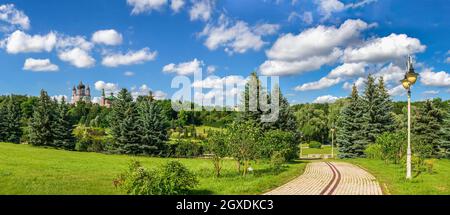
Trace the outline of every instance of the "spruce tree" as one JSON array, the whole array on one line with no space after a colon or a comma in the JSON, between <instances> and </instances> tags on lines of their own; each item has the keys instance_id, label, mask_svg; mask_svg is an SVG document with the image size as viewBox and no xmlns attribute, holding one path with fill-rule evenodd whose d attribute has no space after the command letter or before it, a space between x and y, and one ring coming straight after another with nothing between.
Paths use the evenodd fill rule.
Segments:
<instances>
[{"instance_id":1,"label":"spruce tree","mask_svg":"<svg viewBox=\"0 0 450 215\"><path fill-rule=\"evenodd\" d=\"M442 134L440 143L439 144L439 152L440 157L450 158L450 110L447 110L447 111L444 118L441 130L442 130L441 133Z\"/></svg>"},{"instance_id":2,"label":"spruce tree","mask_svg":"<svg viewBox=\"0 0 450 215\"><path fill-rule=\"evenodd\" d=\"M55 119L53 123L54 143L53 143L55 147L62 148L68 150L74 150L75 148L75 143L74 138L72 133L73 131L73 126L70 120L70 118L68 110L69 108L66 102L64 97L63 97L61 102L60 103L55 105L56 106L56 110Z\"/></svg>"},{"instance_id":3,"label":"spruce tree","mask_svg":"<svg viewBox=\"0 0 450 215\"><path fill-rule=\"evenodd\" d=\"M377 136L385 132L392 131L394 128L394 122L392 112L392 102L388 93L384 85L383 77L380 77L378 86L375 84L375 80L373 76L369 75L367 79L366 86L362 99L364 126L362 127L364 130L364 140L366 145L369 144L375 143Z\"/></svg>"},{"instance_id":4,"label":"spruce tree","mask_svg":"<svg viewBox=\"0 0 450 215\"><path fill-rule=\"evenodd\" d=\"M131 94L126 89L122 89L119 93L116 100L114 100L112 107L110 124L113 137L114 137L113 152L129 154L140 154L140 140L138 130L138 115L136 105L133 101Z\"/></svg>"},{"instance_id":5,"label":"spruce tree","mask_svg":"<svg viewBox=\"0 0 450 215\"><path fill-rule=\"evenodd\" d=\"M362 117L363 113L361 102L356 86L354 84L352 91L350 102L344 107L338 120L337 139L337 143L339 147L340 154L338 155L342 158L348 158L359 157L363 156L364 151L366 147L362 128L364 122Z\"/></svg>"},{"instance_id":6,"label":"spruce tree","mask_svg":"<svg viewBox=\"0 0 450 215\"><path fill-rule=\"evenodd\" d=\"M440 136L441 127L442 121L442 113L434 106L433 101L427 100L418 110L416 117L416 122L413 128L414 136L413 151L415 147L417 154L421 157L428 157L432 155L436 155L439 150Z\"/></svg>"},{"instance_id":7,"label":"spruce tree","mask_svg":"<svg viewBox=\"0 0 450 215\"><path fill-rule=\"evenodd\" d=\"M166 118L160 105L151 98L147 99L144 99L138 102L139 126L139 135L140 139L139 152L141 154L152 154L154 155L163 153L168 139L168 134L169 124Z\"/></svg>"},{"instance_id":8,"label":"spruce tree","mask_svg":"<svg viewBox=\"0 0 450 215\"><path fill-rule=\"evenodd\" d=\"M244 91L242 94L240 108L240 120L247 121L251 120L255 122L260 126L266 127L269 125L263 125L261 122L261 115L265 113L267 107L264 105L268 105L260 102L261 101L260 97L266 97L268 103L270 100L269 96L266 91L262 86L261 83L256 73L257 72L252 72L249 81L246 83Z\"/></svg>"},{"instance_id":9,"label":"spruce tree","mask_svg":"<svg viewBox=\"0 0 450 215\"><path fill-rule=\"evenodd\" d=\"M6 112L5 121L6 125L5 140L8 142L16 143L20 143L21 135L22 137L21 120L21 110L18 102L14 100L16 99L12 96L13 95L9 96L6 102Z\"/></svg>"},{"instance_id":10,"label":"spruce tree","mask_svg":"<svg viewBox=\"0 0 450 215\"><path fill-rule=\"evenodd\" d=\"M1 102L0 100L0 142L2 142L6 141L7 125L6 114L7 116L6 106L7 105L3 104L7 102Z\"/></svg>"},{"instance_id":11,"label":"spruce tree","mask_svg":"<svg viewBox=\"0 0 450 215\"><path fill-rule=\"evenodd\" d=\"M275 122L271 123L270 128L271 129L277 129L285 131L296 132L298 127L297 125L296 118L292 109L291 108L289 103L287 99L283 95L280 88L276 85L271 95L271 97L277 95L278 95L279 101L279 113ZM272 109L274 108L273 106Z\"/></svg>"},{"instance_id":12,"label":"spruce tree","mask_svg":"<svg viewBox=\"0 0 450 215\"><path fill-rule=\"evenodd\" d=\"M46 91L41 90L40 96L38 102L34 108L34 112L29 124L29 143L33 145L40 146L53 146L54 140L53 142L54 135L52 130L53 126L54 115L54 106L51 100Z\"/></svg>"}]
</instances>

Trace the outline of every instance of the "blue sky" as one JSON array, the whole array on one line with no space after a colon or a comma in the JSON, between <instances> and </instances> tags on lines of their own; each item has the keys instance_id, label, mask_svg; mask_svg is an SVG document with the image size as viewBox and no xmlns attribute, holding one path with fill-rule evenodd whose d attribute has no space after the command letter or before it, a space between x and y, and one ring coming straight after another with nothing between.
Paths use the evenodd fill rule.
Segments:
<instances>
[{"instance_id":1,"label":"blue sky","mask_svg":"<svg viewBox=\"0 0 450 215\"><path fill-rule=\"evenodd\" d=\"M38 95L40 89L44 88L52 95L64 95L70 97L72 86L82 81L93 87L93 96L98 97L102 88L113 91L123 87L132 90L136 95L145 93L149 88L161 97L170 98L176 90L170 87L173 78L180 73L192 77L193 73L202 71L204 75L212 74L222 78L247 75L253 71L266 75L279 75L282 91L292 103L317 102L331 102L350 93L348 87L355 83L360 87L368 73L384 77L395 100L405 100L404 91L399 86L399 80L404 72L406 55L413 54L421 78L414 88L414 99L419 100L436 97L450 99L450 12L450 6L446 0L422 1L371 0L262 0L231 1L195 0L82 0L72 1L44 0L36 1L22 0L8 1L0 0L0 94L19 94ZM212 89L203 89L205 95ZM230 80L242 82L238 77Z\"/></svg>"}]
</instances>

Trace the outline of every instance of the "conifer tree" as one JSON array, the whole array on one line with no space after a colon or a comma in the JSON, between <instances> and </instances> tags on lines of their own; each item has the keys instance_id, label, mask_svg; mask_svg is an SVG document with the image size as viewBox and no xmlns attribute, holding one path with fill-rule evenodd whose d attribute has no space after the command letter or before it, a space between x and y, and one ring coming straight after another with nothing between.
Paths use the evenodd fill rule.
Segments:
<instances>
[{"instance_id":1,"label":"conifer tree","mask_svg":"<svg viewBox=\"0 0 450 215\"><path fill-rule=\"evenodd\" d=\"M164 152L165 146L168 139L168 135L167 131L169 127L169 124L164 113L162 108L154 101L152 97L142 100L138 102L139 130L140 143L139 148L139 154L160 154Z\"/></svg>"},{"instance_id":2,"label":"conifer tree","mask_svg":"<svg viewBox=\"0 0 450 215\"><path fill-rule=\"evenodd\" d=\"M3 101L2 103L0 100L0 142L6 141L7 124L6 115L6 106Z\"/></svg>"},{"instance_id":3,"label":"conifer tree","mask_svg":"<svg viewBox=\"0 0 450 215\"><path fill-rule=\"evenodd\" d=\"M114 100L112 107L110 124L113 137L114 137L113 152L129 154L139 154L140 150L139 144L140 140L138 130L138 115L137 111L136 106L130 93L126 89L122 89L119 93L116 100Z\"/></svg>"},{"instance_id":4,"label":"conifer tree","mask_svg":"<svg viewBox=\"0 0 450 215\"><path fill-rule=\"evenodd\" d=\"M361 103L361 99L358 94L358 90L354 84L352 91L350 102L343 109L339 118L338 122L337 139L337 143L339 147L340 154L338 155L342 158L347 158L358 157L362 156L366 146L365 144L363 132L362 127L364 122L362 116L363 116L363 112Z\"/></svg>"},{"instance_id":5,"label":"conifer tree","mask_svg":"<svg viewBox=\"0 0 450 215\"><path fill-rule=\"evenodd\" d=\"M375 143L376 137L381 134L385 132L392 131L394 127L394 122L392 112L392 103L389 95L384 85L383 77L380 77L378 86L375 84L375 80L373 76L369 75L367 79L366 86L362 99L364 126L362 127L364 130L364 140L366 145L368 144Z\"/></svg>"},{"instance_id":6,"label":"conifer tree","mask_svg":"<svg viewBox=\"0 0 450 215\"><path fill-rule=\"evenodd\" d=\"M266 97L267 101L269 101L269 97L267 94L266 90L262 88L261 82L255 72L252 72L249 81L246 83L244 91L242 94L240 111L241 109L240 119L244 121L251 120L258 123L258 125L263 126L261 123L261 116L265 111L267 107L265 106L266 104L261 103L261 97Z\"/></svg>"},{"instance_id":7,"label":"conifer tree","mask_svg":"<svg viewBox=\"0 0 450 215\"><path fill-rule=\"evenodd\" d=\"M296 118L293 112L287 99L283 95L279 86L275 86L273 91L271 95L271 97L277 95L279 99L279 111L278 118L275 122L271 124L270 128L273 129L277 129L285 131L296 132L297 130L297 125ZM272 109L274 108L273 106Z\"/></svg>"},{"instance_id":8,"label":"conifer tree","mask_svg":"<svg viewBox=\"0 0 450 215\"><path fill-rule=\"evenodd\" d=\"M439 144L439 153L440 157L450 158L450 110L446 110L448 111L445 114L445 115L442 126L442 133L441 131L442 136L441 140Z\"/></svg>"},{"instance_id":9,"label":"conifer tree","mask_svg":"<svg viewBox=\"0 0 450 215\"><path fill-rule=\"evenodd\" d=\"M54 135L52 130L53 126L54 115L54 106L51 100L46 91L41 90L40 96L38 102L34 108L34 112L29 124L29 143L33 145L40 146L53 146L53 141Z\"/></svg>"},{"instance_id":10,"label":"conifer tree","mask_svg":"<svg viewBox=\"0 0 450 215\"><path fill-rule=\"evenodd\" d=\"M5 139L8 142L16 143L20 143L21 135L22 137L21 120L21 112L20 107L17 101L16 102L14 98L11 94L6 101L6 111L5 122L6 126Z\"/></svg>"},{"instance_id":11,"label":"conifer tree","mask_svg":"<svg viewBox=\"0 0 450 215\"><path fill-rule=\"evenodd\" d=\"M55 147L62 148L68 150L74 150L75 146L75 143L74 138L72 133L73 131L73 126L70 120L70 119L68 111L68 106L66 102L64 97L63 97L60 103L55 105L56 107L56 111L54 123L53 127L54 139L54 143L53 143Z\"/></svg>"},{"instance_id":12,"label":"conifer tree","mask_svg":"<svg viewBox=\"0 0 450 215\"><path fill-rule=\"evenodd\" d=\"M427 100L418 110L416 117L416 123L413 127L414 136L413 149L420 157L428 157L434 154L435 155L437 154L440 141L440 135L442 120L442 113L434 106L433 101Z\"/></svg>"}]
</instances>

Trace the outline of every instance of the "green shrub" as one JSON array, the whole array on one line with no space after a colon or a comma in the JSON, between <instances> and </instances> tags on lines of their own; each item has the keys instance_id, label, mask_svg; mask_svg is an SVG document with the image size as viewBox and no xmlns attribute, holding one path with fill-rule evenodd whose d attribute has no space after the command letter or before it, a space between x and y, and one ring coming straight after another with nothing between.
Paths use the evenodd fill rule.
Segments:
<instances>
[{"instance_id":1,"label":"green shrub","mask_svg":"<svg viewBox=\"0 0 450 215\"><path fill-rule=\"evenodd\" d=\"M382 146L379 144L371 144L365 149L364 154L365 154L367 158L372 159L376 159L380 160L384 158L383 157Z\"/></svg>"},{"instance_id":2,"label":"green shrub","mask_svg":"<svg viewBox=\"0 0 450 215\"><path fill-rule=\"evenodd\" d=\"M177 161L170 161L162 167L158 169L152 169L148 170L143 167L139 161L132 161L129 166L128 170L113 181L114 185L124 190L128 195L182 195L187 194L199 184L195 174L191 172L181 163Z\"/></svg>"},{"instance_id":3,"label":"green shrub","mask_svg":"<svg viewBox=\"0 0 450 215\"><path fill-rule=\"evenodd\" d=\"M167 195L181 195L189 193L189 191L199 184L195 174L189 171L188 168L181 163L177 161L170 161L165 165L163 166L162 171L161 180L164 187L162 194Z\"/></svg>"},{"instance_id":4,"label":"green shrub","mask_svg":"<svg viewBox=\"0 0 450 215\"><path fill-rule=\"evenodd\" d=\"M320 149L322 146L323 145L319 142L315 141L311 141L310 143L309 141L309 148L315 148Z\"/></svg>"},{"instance_id":5,"label":"green shrub","mask_svg":"<svg viewBox=\"0 0 450 215\"><path fill-rule=\"evenodd\" d=\"M203 146L200 142L192 141L188 139L178 139L172 146L173 149L174 147L174 152L170 154L172 154L176 157L181 157L185 158L192 157L197 157L202 155L204 150Z\"/></svg>"},{"instance_id":6,"label":"green shrub","mask_svg":"<svg viewBox=\"0 0 450 215\"><path fill-rule=\"evenodd\" d=\"M271 159L275 152L279 153L285 160L292 160L297 158L298 153L298 143L294 133L278 130L271 130L264 133L264 137L262 139L263 142L261 146L261 157Z\"/></svg>"},{"instance_id":7,"label":"green shrub","mask_svg":"<svg viewBox=\"0 0 450 215\"><path fill-rule=\"evenodd\" d=\"M275 153L274 151L271 157L270 163L273 169L276 170L280 170L284 162L286 161L284 156L283 153L276 151Z\"/></svg>"},{"instance_id":8,"label":"green shrub","mask_svg":"<svg viewBox=\"0 0 450 215\"><path fill-rule=\"evenodd\" d=\"M424 163L427 171L427 173L431 174L434 173L434 167L435 159L428 159L427 161L426 159Z\"/></svg>"},{"instance_id":9,"label":"green shrub","mask_svg":"<svg viewBox=\"0 0 450 215\"><path fill-rule=\"evenodd\" d=\"M107 147L106 147L109 142L111 142L111 138L107 136L105 129L101 128L95 128L82 126L78 126L73 132L76 139L75 150L80 151L97 152L101 152L105 151Z\"/></svg>"},{"instance_id":10,"label":"green shrub","mask_svg":"<svg viewBox=\"0 0 450 215\"><path fill-rule=\"evenodd\" d=\"M381 159L382 159L386 162L391 161L395 164L398 164L402 159L406 153L406 138L404 133L403 132L399 132L395 133L386 132L376 138L376 144L380 145L381 151Z\"/></svg>"}]
</instances>

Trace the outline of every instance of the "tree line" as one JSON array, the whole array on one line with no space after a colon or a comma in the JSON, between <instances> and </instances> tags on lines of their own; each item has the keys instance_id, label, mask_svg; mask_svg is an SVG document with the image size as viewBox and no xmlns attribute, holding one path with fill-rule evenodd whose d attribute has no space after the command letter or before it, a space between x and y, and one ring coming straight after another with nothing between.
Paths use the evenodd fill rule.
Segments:
<instances>
[{"instance_id":1,"label":"tree line","mask_svg":"<svg viewBox=\"0 0 450 215\"><path fill-rule=\"evenodd\" d=\"M394 105L384 85L383 79L379 78L377 84L374 77L369 76L366 82L364 92L360 95L356 86L353 86L352 92L348 102L341 111L337 121L337 142L340 152L339 156L342 158L365 157L366 155L365 151L370 146L377 143L377 139L381 136L391 134L389 139L403 140L399 146L406 146L406 138L395 138L402 134L406 134L407 124L406 105L396 113L394 111ZM415 155L421 158L438 157L449 157L450 153L449 112L449 107L448 102L443 102L439 99L423 101L414 104L412 121L413 151Z\"/></svg>"}]
</instances>

